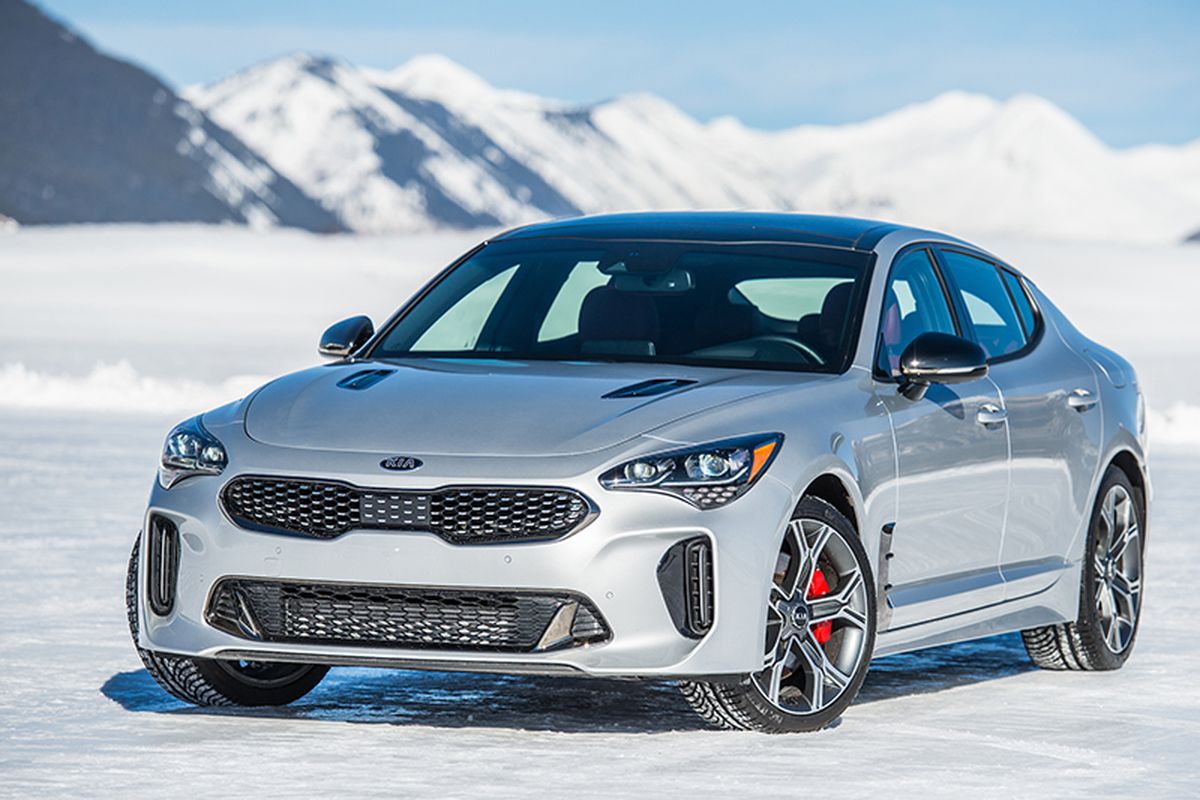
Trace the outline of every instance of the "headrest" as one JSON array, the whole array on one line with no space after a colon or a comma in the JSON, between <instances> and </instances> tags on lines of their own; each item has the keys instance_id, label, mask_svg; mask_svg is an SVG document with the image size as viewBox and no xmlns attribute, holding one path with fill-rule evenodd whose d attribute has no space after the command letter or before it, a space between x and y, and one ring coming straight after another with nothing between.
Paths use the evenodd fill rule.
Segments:
<instances>
[{"instance_id":1,"label":"headrest","mask_svg":"<svg viewBox=\"0 0 1200 800\"><path fill-rule=\"evenodd\" d=\"M651 296L639 293L619 291L609 286L602 286L591 290L581 305L579 323L579 336L582 341L630 341L653 342L659 338L660 326L657 306Z\"/></svg>"},{"instance_id":2,"label":"headrest","mask_svg":"<svg viewBox=\"0 0 1200 800\"><path fill-rule=\"evenodd\" d=\"M853 283L848 283L839 284L831 289L826 296L822 306L819 322L819 331L821 340L830 347L839 343L848 320L849 309L854 287Z\"/></svg>"}]
</instances>

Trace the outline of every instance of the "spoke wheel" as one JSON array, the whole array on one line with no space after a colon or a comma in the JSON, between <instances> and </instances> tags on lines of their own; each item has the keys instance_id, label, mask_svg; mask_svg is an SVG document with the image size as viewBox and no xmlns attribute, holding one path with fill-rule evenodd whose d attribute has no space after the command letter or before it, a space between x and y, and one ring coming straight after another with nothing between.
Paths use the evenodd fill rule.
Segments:
<instances>
[{"instance_id":1,"label":"spoke wheel","mask_svg":"<svg viewBox=\"0 0 1200 800\"><path fill-rule=\"evenodd\" d=\"M1074 621L1022 631L1025 647L1033 662L1041 668L1055 670L1116 670L1128 659L1135 643L1141 612L1144 577L1145 528L1143 499L1123 471L1111 466L1105 474L1096 497L1082 561L1079 595L1078 618Z\"/></svg>"},{"instance_id":2,"label":"spoke wheel","mask_svg":"<svg viewBox=\"0 0 1200 800\"><path fill-rule=\"evenodd\" d=\"M1101 504L1098 530L1092 556L1095 607L1106 647L1115 655L1124 652L1131 644L1137 621L1141 595L1141 555L1140 530L1136 508L1133 498L1124 486L1117 484L1109 488Z\"/></svg>"},{"instance_id":3,"label":"spoke wheel","mask_svg":"<svg viewBox=\"0 0 1200 800\"><path fill-rule=\"evenodd\" d=\"M828 708L845 692L862 661L867 640L868 620L867 584L850 546L833 527L820 519L800 518L790 521L778 558L768 601L764 669L751 677L755 685L771 705L789 714L813 714Z\"/></svg>"},{"instance_id":4,"label":"spoke wheel","mask_svg":"<svg viewBox=\"0 0 1200 800\"><path fill-rule=\"evenodd\" d=\"M762 666L740 680L683 682L680 689L699 714L718 727L774 733L817 731L836 721L854 699L865 677L874 646L875 628L874 581L866 551L848 519L823 499L803 498L786 527L774 564L764 570L765 632L754 658Z\"/></svg>"}]
</instances>

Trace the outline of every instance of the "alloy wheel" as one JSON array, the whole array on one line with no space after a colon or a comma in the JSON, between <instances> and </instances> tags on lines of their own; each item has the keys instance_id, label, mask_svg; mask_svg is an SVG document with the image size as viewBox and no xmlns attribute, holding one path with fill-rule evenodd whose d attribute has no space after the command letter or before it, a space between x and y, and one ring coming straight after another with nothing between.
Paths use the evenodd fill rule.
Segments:
<instances>
[{"instance_id":1,"label":"alloy wheel","mask_svg":"<svg viewBox=\"0 0 1200 800\"><path fill-rule=\"evenodd\" d=\"M788 714L813 715L832 705L847 689L864 658L868 637L868 587L853 552L837 530L819 519L797 518L790 522L778 557L767 607L764 668L751 677L756 687L773 706Z\"/></svg>"},{"instance_id":2,"label":"alloy wheel","mask_svg":"<svg viewBox=\"0 0 1200 800\"><path fill-rule=\"evenodd\" d=\"M1135 505L1128 491L1122 485L1113 485L1106 494L1101 505L1095 549L1092 557L1094 600L1104 642L1114 655L1123 652L1132 642L1140 607L1142 567L1140 533Z\"/></svg>"}]
</instances>

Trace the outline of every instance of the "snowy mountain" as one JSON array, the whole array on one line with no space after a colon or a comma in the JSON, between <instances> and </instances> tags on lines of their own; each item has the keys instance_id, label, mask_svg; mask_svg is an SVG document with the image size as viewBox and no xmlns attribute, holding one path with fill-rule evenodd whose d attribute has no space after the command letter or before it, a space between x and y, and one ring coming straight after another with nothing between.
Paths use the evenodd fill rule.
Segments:
<instances>
[{"instance_id":1,"label":"snowy mountain","mask_svg":"<svg viewBox=\"0 0 1200 800\"><path fill-rule=\"evenodd\" d=\"M342 230L339 220L241 143L145 70L103 54L34 7L18 0L0 0L0 161L0 213L26 224L127 221L148 222L173 221L234 222L260 226L279 224L318 230Z\"/></svg>"},{"instance_id":2,"label":"snowy mountain","mask_svg":"<svg viewBox=\"0 0 1200 800\"><path fill-rule=\"evenodd\" d=\"M860 124L804 127L775 132L753 130L728 117L703 125L660 98L639 94L582 107L495 87L442 56L421 56L390 72L359 67L299 53L249 68L211 86L188 90L185 96L256 149L274 166L355 230L400 231L430 228L509 225L549 216L618 210L678 208L751 208L820 211L880 217L950 230L1085 240L1180 241L1200 225L1200 141L1181 148L1157 146L1121 151L1108 148L1075 120L1045 99L1025 95L1003 101L955 91Z\"/></svg>"}]
</instances>

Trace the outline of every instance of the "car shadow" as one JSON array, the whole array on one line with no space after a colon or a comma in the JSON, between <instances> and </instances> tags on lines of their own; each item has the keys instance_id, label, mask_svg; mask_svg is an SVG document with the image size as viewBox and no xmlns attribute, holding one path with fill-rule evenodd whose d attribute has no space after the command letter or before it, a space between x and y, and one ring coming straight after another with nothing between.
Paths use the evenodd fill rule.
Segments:
<instances>
[{"instance_id":1,"label":"car shadow","mask_svg":"<svg viewBox=\"0 0 1200 800\"><path fill-rule=\"evenodd\" d=\"M692 712L672 682L407 671L360 668L335 668L312 693L290 706L279 708L195 708L169 697L144 670L116 673L105 682L100 692L129 711L190 715L331 720L348 722L446 727L485 727L544 731L642 733L701 730L707 727ZM1033 669L1018 635L1012 634L876 659L855 704L865 704L1003 678Z\"/></svg>"}]
</instances>

